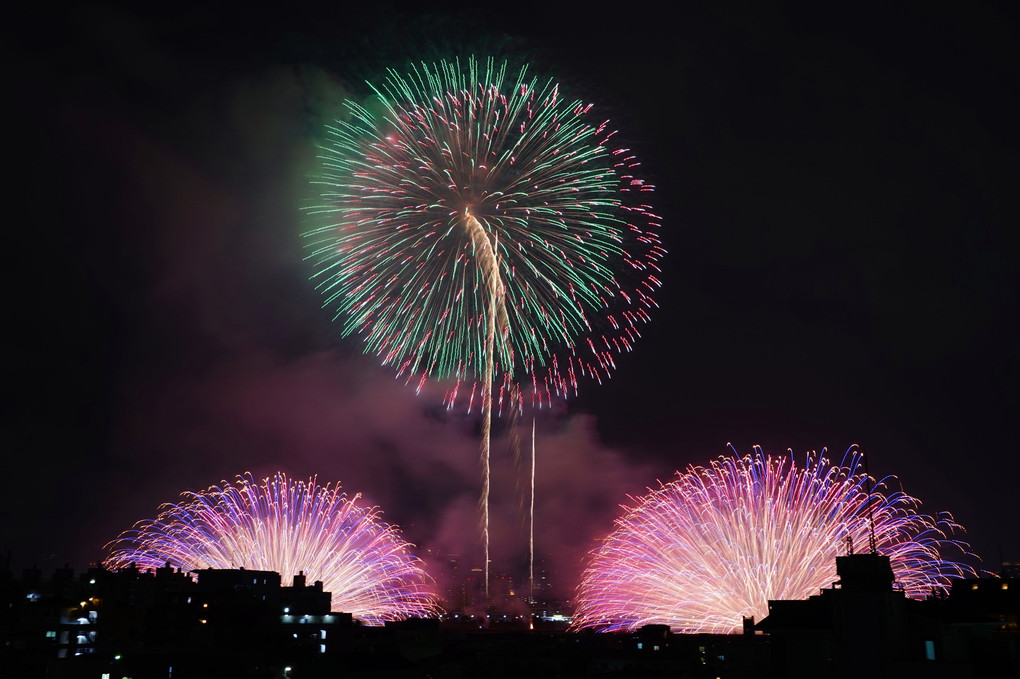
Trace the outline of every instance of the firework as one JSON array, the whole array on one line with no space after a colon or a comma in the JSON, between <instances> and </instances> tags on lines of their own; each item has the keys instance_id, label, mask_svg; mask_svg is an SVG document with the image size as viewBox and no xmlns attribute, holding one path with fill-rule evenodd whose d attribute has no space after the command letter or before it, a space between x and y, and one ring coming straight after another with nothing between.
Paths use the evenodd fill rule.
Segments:
<instances>
[{"instance_id":1,"label":"firework","mask_svg":"<svg viewBox=\"0 0 1020 679\"><path fill-rule=\"evenodd\" d=\"M469 61L422 64L405 76L393 70L375 91L379 114L348 100L349 119L329 128L329 142L323 149L316 225L307 234L317 285L342 322L343 335L362 334L368 350L421 387L428 378L448 379L447 403L452 406L461 391L469 391L468 406L480 395L482 420L483 508L486 584L488 580L488 451L494 388L499 385L499 402L520 410L527 391L536 405L576 390L579 374L601 381L615 365L614 355L632 348L653 307L662 250L657 234L660 220L643 200L652 187L635 175L638 163L629 150L611 147L608 122L591 121L591 105L563 97L556 83L530 77L525 66L513 77L506 63Z\"/></svg>"},{"instance_id":2,"label":"firework","mask_svg":"<svg viewBox=\"0 0 1020 679\"><path fill-rule=\"evenodd\" d=\"M804 599L836 581L835 560L851 545L868 545L873 536L876 551L889 557L896 578L909 597L918 598L947 588L950 578L973 574L971 567L942 559L939 552L951 547L967 553L968 545L948 537L961 529L947 513L934 517L917 513L918 500L901 492L887 492L885 481L871 489L871 479L860 471L861 454L852 446L839 467L820 456L808 455L802 468L796 465L792 454L773 458L756 447L753 455L722 457L705 467L691 466L677 479L644 496L617 521L613 532L593 555L580 584L574 626L608 631L633 630L645 624L666 624L678 632L731 632L741 628L742 618L767 616L767 600Z\"/></svg>"},{"instance_id":3,"label":"firework","mask_svg":"<svg viewBox=\"0 0 1020 679\"><path fill-rule=\"evenodd\" d=\"M343 317L343 334L363 334L367 347L404 376L453 378L450 401L468 384L472 399L484 386L487 361L506 396L522 393L513 386L528 381L535 400L576 390L578 374L603 379L614 366L614 354L631 348L655 304L651 295L659 285L657 263L664 252L657 237L659 219L644 201L652 187L635 175L638 163L630 151L611 147L609 122L591 122L591 105L565 98L556 83L529 77L525 66L512 78L507 64L488 60L484 66L473 60L420 65L404 76L392 70L380 87L373 87L381 114L347 101L348 120L331 127L322 158L316 225L306 234L325 304ZM487 349L486 336L494 334L496 346Z\"/></svg>"},{"instance_id":4,"label":"firework","mask_svg":"<svg viewBox=\"0 0 1020 679\"><path fill-rule=\"evenodd\" d=\"M394 526L381 522L378 509L359 505L360 494L348 499L339 486L319 485L314 477L305 482L292 482L279 473L258 483L249 474L205 491L183 493L179 503L161 505L157 519L141 521L106 546L110 551L103 565L114 570L133 564L141 568L156 568L168 564L188 571L207 568L245 568L278 572L287 584L300 569L311 579L323 581L324 590L332 592L332 609L348 612L368 625L438 612L427 575Z\"/></svg>"}]
</instances>

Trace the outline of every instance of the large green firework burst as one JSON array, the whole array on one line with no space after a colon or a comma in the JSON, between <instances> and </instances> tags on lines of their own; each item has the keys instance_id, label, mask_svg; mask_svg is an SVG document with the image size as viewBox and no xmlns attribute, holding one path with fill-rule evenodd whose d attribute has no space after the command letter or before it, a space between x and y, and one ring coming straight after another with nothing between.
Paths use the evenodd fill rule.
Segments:
<instances>
[{"instance_id":1,"label":"large green firework burst","mask_svg":"<svg viewBox=\"0 0 1020 679\"><path fill-rule=\"evenodd\" d=\"M615 366L615 355L631 348L655 304L652 295L659 285L657 264L664 252L658 237L659 219L645 201L652 187L634 174L638 163L631 152L609 145L614 133L606 121L592 122L591 105L564 97L557 82L530 77L526 66L513 75L507 62L469 60L418 65L405 75L392 70L380 86L372 86L380 105L372 108L346 101L348 119L331 126L322 149L315 222L306 235L318 287L342 324L343 334L362 334L368 350L420 385L428 378L449 379L448 401L452 404L468 384L472 400L482 385L488 361L493 385L501 385L501 397L521 406L530 390L533 403L575 391L581 375L601 381Z\"/></svg>"}]
</instances>

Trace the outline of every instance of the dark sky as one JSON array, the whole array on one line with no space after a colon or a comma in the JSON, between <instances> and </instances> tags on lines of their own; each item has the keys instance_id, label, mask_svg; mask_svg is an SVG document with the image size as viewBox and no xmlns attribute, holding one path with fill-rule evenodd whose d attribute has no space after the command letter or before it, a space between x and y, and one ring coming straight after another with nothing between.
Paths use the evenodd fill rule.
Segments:
<instances>
[{"instance_id":1,"label":"dark sky","mask_svg":"<svg viewBox=\"0 0 1020 679\"><path fill-rule=\"evenodd\" d=\"M316 139L343 97L386 66L472 52L525 57L614 121L653 183L667 250L660 312L607 385L582 384L581 397L539 417L538 542L563 592L573 586L583 552L610 529L618 504L691 464L760 443L771 453L827 449L837 459L852 442L865 447L873 476L895 475L926 512L951 511L989 571L1003 558L1020 562L1017 437L1020 361L1014 318L1017 307L1020 57L1016 16L973 2L946 12L930 3L818 11L736 6L662 11L640 5L570 11L516 3L492 12L466 8L413 13L379 1L351 10L295 2L274 10L94 5L57 15L25 10L9 17L16 51L7 85L8 233L4 349L6 489L0 496L1 544L16 564L87 566L108 540L177 495L249 471L337 481L381 507L415 544L477 555L478 442L472 417L442 410L439 392L414 393L332 324L308 280L299 234ZM518 564L526 554L518 474L503 442L494 456L494 557Z\"/></svg>"}]
</instances>

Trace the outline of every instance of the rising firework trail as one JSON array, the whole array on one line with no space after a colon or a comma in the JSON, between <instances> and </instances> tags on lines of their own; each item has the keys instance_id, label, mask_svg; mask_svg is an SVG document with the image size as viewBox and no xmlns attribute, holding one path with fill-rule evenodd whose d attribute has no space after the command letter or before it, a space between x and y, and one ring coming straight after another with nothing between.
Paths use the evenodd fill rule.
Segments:
<instances>
[{"instance_id":1,"label":"rising firework trail","mask_svg":"<svg viewBox=\"0 0 1020 679\"><path fill-rule=\"evenodd\" d=\"M869 476L861 472L859 450L851 446L839 467L820 456L809 454L799 467L791 454L772 458L756 446L753 455L721 457L706 467L691 466L675 480L638 499L615 524L615 529L591 557L578 591L574 627L602 630L633 630L645 624L665 624L680 633L737 631L744 617L762 618L768 612L767 600L804 599L836 581L835 560L846 544L867 544L873 532L877 552L889 557L895 576L909 597L919 598L948 587L950 578L974 574L970 566L944 559L943 552L970 553L967 544L949 537L961 529L947 513L934 517L917 513L918 500L899 491L887 492L885 480L871 489Z\"/></svg>"},{"instance_id":2,"label":"rising firework trail","mask_svg":"<svg viewBox=\"0 0 1020 679\"><path fill-rule=\"evenodd\" d=\"M652 187L636 175L638 163L631 151L611 145L615 130L591 117L591 105L564 97L555 81L534 79L523 66L514 75L507 63L473 60L417 64L405 75L392 69L379 86L372 85L373 105L346 102L348 118L328 128L328 140L321 150L322 171L316 182L319 195L310 213L315 222L306 235L316 283L347 334L363 335L366 348L420 389L428 379L446 380L448 406L468 391L468 408L480 395L482 415L482 517L487 591L489 443L493 405L518 410L576 392L582 375L601 382L615 366L615 355L632 348L653 308L663 250L658 239L659 220L645 200Z\"/></svg>"},{"instance_id":3,"label":"rising firework trail","mask_svg":"<svg viewBox=\"0 0 1020 679\"><path fill-rule=\"evenodd\" d=\"M378 509L359 505L360 495L348 498L338 486L319 485L314 477L305 482L292 482L281 473L257 483L250 474L204 491L182 493L180 502L161 505L157 518L141 521L106 546L109 552L102 565L113 570L133 565L146 570L169 564L187 571L209 568L244 568L279 572L285 584L291 582L294 574L301 570L311 579L323 581L324 590L332 592L332 608L349 612L364 623L376 625L413 616L426 617L439 613L429 579L396 528L380 520Z\"/></svg>"},{"instance_id":4,"label":"rising firework trail","mask_svg":"<svg viewBox=\"0 0 1020 679\"><path fill-rule=\"evenodd\" d=\"M529 571L530 593L530 602L534 604L534 516L535 494L536 452L536 425L534 417L533 419L532 433L531 440L531 474L529 520L530 524L529 535Z\"/></svg>"}]
</instances>

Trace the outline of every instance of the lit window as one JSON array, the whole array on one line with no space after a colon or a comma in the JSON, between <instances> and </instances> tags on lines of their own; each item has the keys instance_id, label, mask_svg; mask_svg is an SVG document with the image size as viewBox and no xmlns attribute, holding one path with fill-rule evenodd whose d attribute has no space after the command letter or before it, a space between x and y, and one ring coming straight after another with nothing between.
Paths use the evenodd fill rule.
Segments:
<instances>
[{"instance_id":1,"label":"lit window","mask_svg":"<svg viewBox=\"0 0 1020 679\"><path fill-rule=\"evenodd\" d=\"M971 587L972 591L974 591L978 589L978 585L977 583L973 583Z\"/></svg>"}]
</instances>

